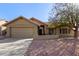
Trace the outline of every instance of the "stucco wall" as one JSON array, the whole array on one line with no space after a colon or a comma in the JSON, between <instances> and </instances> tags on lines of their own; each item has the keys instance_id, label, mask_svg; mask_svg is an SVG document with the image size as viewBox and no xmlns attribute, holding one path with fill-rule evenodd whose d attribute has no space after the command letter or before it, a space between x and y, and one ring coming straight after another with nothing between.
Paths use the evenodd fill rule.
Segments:
<instances>
[{"instance_id":1,"label":"stucco wall","mask_svg":"<svg viewBox=\"0 0 79 59\"><path fill-rule=\"evenodd\" d=\"M48 34L49 33L48 28L49 27L45 26L45 34Z\"/></svg>"},{"instance_id":2,"label":"stucco wall","mask_svg":"<svg viewBox=\"0 0 79 59\"><path fill-rule=\"evenodd\" d=\"M6 31L6 26L4 26L2 25L7 23L7 22L3 20L0 20L0 35L2 35L2 33L5 29Z\"/></svg>"},{"instance_id":3,"label":"stucco wall","mask_svg":"<svg viewBox=\"0 0 79 59\"><path fill-rule=\"evenodd\" d=\"M67 36L65 35L73 36L74 35L74 31L72 30L69 31L70 28L68 27L61 27L63 28L67 28L68 29L66 34L60 34L60 28L58 28L54 29L54 31L52 35L63 35ZM70 32L70 33L69 34L69 32Z\"/></svg>"}]
</instances>

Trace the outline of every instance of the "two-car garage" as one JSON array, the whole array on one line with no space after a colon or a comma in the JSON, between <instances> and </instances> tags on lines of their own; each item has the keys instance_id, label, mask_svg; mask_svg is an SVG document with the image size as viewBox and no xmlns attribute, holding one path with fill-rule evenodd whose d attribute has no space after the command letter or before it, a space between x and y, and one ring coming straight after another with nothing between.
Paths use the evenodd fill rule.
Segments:
<instances>
[{"instance_id":1,"label":"two-car garage","mask_svg":"<svg viewBox=\"0 0 79 59\"><path fill-rule=\"evenodd\" d=\"M32 27L13 27L11 28L10 29L10 37L17 38L29 38L33 37L34 33L34 28Z\"/></svg>"},{"instance_id":2,"label":"two-car garage","mask_svg":"<svg viewBox=\"0 0 79 59\"><path fill-rule=\"evenodd\" d=\"M37 25L33 23L27 19L23 17L19 17L10 22L6 24L5 24L7 28L7 32L6 36L8 37L15 38L32 38L37 35Z\"/></svg>"}]
</instances>

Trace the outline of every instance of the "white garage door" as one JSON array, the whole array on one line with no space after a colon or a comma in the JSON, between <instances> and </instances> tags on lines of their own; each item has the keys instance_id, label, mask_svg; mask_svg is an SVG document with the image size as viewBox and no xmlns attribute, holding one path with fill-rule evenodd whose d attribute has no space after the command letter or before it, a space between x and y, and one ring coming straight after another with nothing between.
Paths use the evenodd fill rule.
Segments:
<instances>
[{"instance_id":1,"label":"white garage door","mask_svg":"<svg viewBox=\"0 0 79 59\"><path fill-rule=\"evenodd\" d=\"M32 27L27 27L29 28L23 27L19 27L15 28L11 28L11 37L18 38L29 38L33 37L34 33L34 31Z\"/></svg>"}]
</instances>

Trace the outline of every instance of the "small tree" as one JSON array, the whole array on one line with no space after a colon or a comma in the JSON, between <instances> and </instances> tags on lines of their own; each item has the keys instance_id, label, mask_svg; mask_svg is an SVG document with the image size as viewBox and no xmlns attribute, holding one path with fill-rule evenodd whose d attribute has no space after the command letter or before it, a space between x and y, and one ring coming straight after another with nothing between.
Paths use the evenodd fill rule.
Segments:
<instances>
[{"instance_id":1,"label":"small tree","mask_svg":"<svg viewBox=\"0 0 79 59\"><path fill-rule=\"evenodd\" d=\"M54 4L52 9L50 13L49 20L49 25L50 27L54 26L54 27L67 26L74 31L74 38L77 39L78 37L78 33L79 19L79 5L78 4L68 3L59 3L57 4L58 3ZM74 28L74 29L73 30L73 28Z\"/></svg>"}]
</instances>

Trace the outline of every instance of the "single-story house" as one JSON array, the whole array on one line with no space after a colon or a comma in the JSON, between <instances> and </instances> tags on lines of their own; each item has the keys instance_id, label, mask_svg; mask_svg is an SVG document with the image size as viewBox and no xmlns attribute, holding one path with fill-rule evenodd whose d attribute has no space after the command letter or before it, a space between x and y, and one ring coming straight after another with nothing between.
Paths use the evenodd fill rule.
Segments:
<instances>
[{"instance_id":1,"label":"single-story house","mask_svg":"<svg viewBox=\"0 0 79 59\"><path fill-rule=\"evenodd\" d=\"M19 38L28 38L35 37L39 35L57 35L61 36L62 35L67 35L65 36L69 35L67 36L73 36L74 35L74 31L72 30L67 26L55 28L50 28L48 24L48 23L43 22L38 19L37 19L33 17L29 19L26 18L22 16L18 17L15 19L3 25L7 27L6 31L7 33L6 32L6 37Z\"/></svg>"},{"instance_id":2,"label":"single-story house","mask_svg":"<svg viewBox=\"0 0 79 59\"><path fill-rule=\"evenodd\" d=\"M29 38L40 35L43 35L47 34L48 30L47 32L47 27L48 25L46 23L42 22L37 19L33 17L29 19L28 19L24 17L21 16L9 22L4 25L4 26L8 27L7 28L6 32L7 31L6 37L19 38Z\"/></svg>"},{"instance_id":3,"label":"single-story house","mask_svg":"<svg viewBox=\"0 0 79 59\"><path fill-rule=\"evenodd\" d=\"M0 36L5 35L5 33L6 27L4 26L2 26L8 22L4 20L0 20Z\"/></svg>"}]
</instances>

